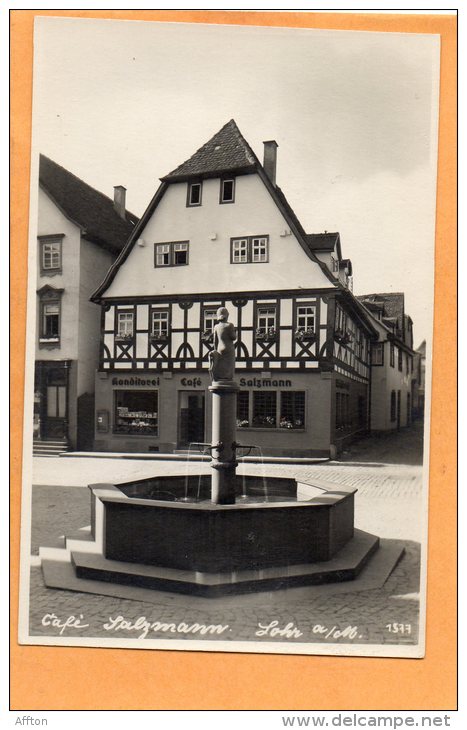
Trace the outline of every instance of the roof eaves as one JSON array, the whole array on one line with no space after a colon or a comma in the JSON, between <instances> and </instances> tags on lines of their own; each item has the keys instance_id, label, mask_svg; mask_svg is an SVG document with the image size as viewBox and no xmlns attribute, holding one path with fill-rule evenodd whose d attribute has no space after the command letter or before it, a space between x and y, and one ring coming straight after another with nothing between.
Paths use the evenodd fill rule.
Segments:
<instances>
[{"instance_id":1,"label":"roof eaves","mask_svg":"<svg viewBox=\"0 0 467 730\"><path fill-rule=\"evenodd\" d=\"M377 337L379 333L372 323L368 318L374 319L379 325L380 323L364 306L351 291L338 282L338 286L342 297L348 300L348 302L354 310L360 317L361 322L365 325L367 329L371 334L373 338Z\"/></svg>"},{"instance_id":2,"label":"roof eaves","mask_svg":"<svg viewBox=\"0 0 467 730\"><path fill-rule=\"evenodd\" d=\"M168 186L168 183L162 182L139 221L135 226L127 242L121 251L117 258L108 271L103 281L89 299L96 303L100 302L102 296L113 281L120 267L124 262L128 256L138 238L140 233L144 228L160 202Z\"/></svg>"},{"instance_id":3,"label":"roof eaves","mask_svg":"<svg viewBox=\"0 0 467 730\"><path fill-rule=\"evenodd\" d=\"M408 345L400 338L396 335L394 333L390 332L388 336L388 340L395 343L395 344L403 350L413 355L416 351Z\"/></svg>"},{"instance_id":4,"label":"roof eaves","mask_svg":"<svg viewBox=\"0 0 467 730\"><path fill-rule=\"evenodd\" d=\"M392 330L381 320L374 316L373 312L358 298L356 298L359 303L366 311L371 318L372 319L380 326L385 330L386 330L388 334L392 334Z\"/></svg>"},{"instance_id":5,"label":"roof eaves","mask_svg":"<svg viewBox=\"0 0 467 730\"><path fill-rule=\"evenodd\" d=\"M238 176L255 173L257 167L253 164L250 165L232 168L230 167L221 167L215 170L207 171L199 173L185 173L178 175L169 174L160 178L160 182L176 183L187 182L191 180L199 180L210 179L227 175Z\"/></svg>"},{"instance_id":6,"label":"roof eaves","mask_svg":"<svg viewBox=\"0 0 467 730\"><path fill-rule=\"evenodd\" d=\"M80 229L81 235L86 236L86 228L81 225L76 219L72 218L66 210L58 203L56 199L47 187L43 181L39 181L39 186L43 191L66 218Z\"/></svg>"},{"instance_id":7,"label":"roof eaves","mask_svg":"<svg viewBox=\"0 0 467 730\"><path fill-rule=\"evenodd\" d=\"M115 255L119 255L122 249L115 246L96 234L88 233L86 231L82 231L81 234L82 238L88 241L97 245L102 249L107 251Z\"/></svg>"},{"instance_id":8,"label":"roof eaves","mask_svg":"<svg viewBox=\"0 0 467 730\"><path fill-rule=\"evenodd\" d=\"M281 191L280 192L284 199L285 206L275 187L267 175L263 167L256 158L257 164L257 171L276 204L287 221L291 229L298 241L300 245L310 259L319 265L328 280L336 287L338 283L324 262L320 261L318 257L310 250L306 242L305 234L304 230L290 205ZM290 212L286 209L290 207Z\"/></svg>"}]
</instances>

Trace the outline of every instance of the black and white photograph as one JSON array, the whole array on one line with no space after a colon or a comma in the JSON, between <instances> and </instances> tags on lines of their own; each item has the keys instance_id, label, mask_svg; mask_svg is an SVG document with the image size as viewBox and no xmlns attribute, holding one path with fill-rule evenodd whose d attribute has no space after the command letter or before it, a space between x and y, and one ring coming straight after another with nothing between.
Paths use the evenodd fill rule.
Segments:
<instances>
[{"instance_id":1,"label":"black and white photograph","mask_svg":"<svg viewBox=\"0 0 467 730\"><path fill-rule=\"evenodd\" d=\"M35 17L28 281L19 641L23 644L181 650L422 658L425 651L429 444L440 42L437 35L54 17Z\"/></svg>"}]
</instances>

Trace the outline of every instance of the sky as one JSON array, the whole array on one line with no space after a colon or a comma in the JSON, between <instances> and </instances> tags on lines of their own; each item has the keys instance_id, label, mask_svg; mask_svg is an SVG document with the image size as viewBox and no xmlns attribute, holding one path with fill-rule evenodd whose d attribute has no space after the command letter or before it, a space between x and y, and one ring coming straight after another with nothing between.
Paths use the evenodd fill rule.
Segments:
<instances>
[{"instance_id":1,"label":"sky","mask_svg":"<svg viewBox=\"0 0 467 730\"><path fill-rule=\"evenodd\" d=\"M340 231L343 257L352 259L354 294L404 291L406 311L414 321L415 347L424 339L431 339L432 320L439 47L437 35L356 32L85 19L36 17L35 42L33 120L33 149L51 158L99 190L112 197L115 184L127 187L127 208L140 217L160 183L158 179L179 165L233 117L261 161L264 140L275 139L278 143L277 181L307 232Z\"/></svg>"}]
</instances>

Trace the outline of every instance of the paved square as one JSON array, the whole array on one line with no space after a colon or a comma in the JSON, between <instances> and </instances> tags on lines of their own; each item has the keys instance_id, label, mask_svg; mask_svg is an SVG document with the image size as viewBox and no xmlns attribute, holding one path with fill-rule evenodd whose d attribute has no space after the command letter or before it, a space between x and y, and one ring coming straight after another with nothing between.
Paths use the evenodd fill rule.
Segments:
<instances>
[{"instance_id":1,"label":"paved square","mask_svg":"<svg viewBox=\"0 0 467 730\"><path fill-rule=\"evenodd\" d=\"M267 465L267 471L274 476L291 476L304 481L326 486L332 483L357 488L355 526L404 547L406 553L380 589L354 590L351 583L339 585L338 590L330 586L299 588L241 596L206 599L160 593L150 602L45 588L40 567L31 567L30 632L32 636L91 637L107 639L184 639L188 641L199 638L199 626L225 626L219 635L209 635L209 640L246 641L273 641L366 644L414 644L418 640L419 605L420 544L424 522L421 467L416 464L359 462L331 462L314 465ZM208 464L112 458L71 458L39 458L34 460L34 486L32 492L32 512L31 555L37 557L39 546L56 545L60 536L90 524L90 504L87 484L100 481L121 482L157 474L211 473ZM239 467L239 473L262 474L262 465L247 464ZM61 625L70 616L79 617L84 628ZM51 626L51 613L58 618L58 626Z\"/></svg>"}]
</instances>

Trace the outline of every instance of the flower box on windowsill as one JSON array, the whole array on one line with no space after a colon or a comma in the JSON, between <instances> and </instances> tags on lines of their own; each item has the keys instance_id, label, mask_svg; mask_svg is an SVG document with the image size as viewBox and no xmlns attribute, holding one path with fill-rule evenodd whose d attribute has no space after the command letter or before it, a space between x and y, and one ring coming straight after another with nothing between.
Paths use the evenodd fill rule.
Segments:
<instances>
[{"instance_id":1,"label":"flower box on windowsill","mask_svg":"<svg viewBox=\"0 0 467 730\"><path fill-rule=\"evenodd\" d=\"M129 343L133 341L134 337L135 336L131 335L117 334L115 337L115 341L118 342L122 342Z\"/></svg>"},{"instance_id":2,"label":"flower box on windowsill","mask_svg":"<svg viewBox=\"0 0 467 730\"><path fill-rule=\"evenodd\" d=\"M212 344L213 342L213 332L210 330L206 330L201 333L201 340L206 344Z\"/></svg>"},{"instance_id":3,"label":"flower box on windowsill","mask_svg":"<svg viewBox=\"0 0 467 730\"><path fill-rule=\"evenodd\" d=\"M344 345L349 345L352 340L352 336L350 332L340 330L336 330L334 334L335 340Z\"/></svg>"},{"instance_id":4,"label":"flower box on windowsill","mask_svg":"<svg viewBox=\"0 0 467 730\"><path fill-rule=\"evenodd\" d=\"M256 342L275 342L277 335L275 328L271 328L267 331L261 330L257 330L255 336Z\"/></svg>"},{"instance_id":5,"label":"flower box on windowsill","mask_svg":"<svg viewBox=\"0 0 467 730\"><path fill-rule=\"evenodd\" d=\"M150 337L150 342L156 344L167 343L169 338L167 333L161 333L157 334L151 334Z\"/></svg>"},{"instance_id":6,"label":"flower box on windowsill","mask_svg":"<svg viewBox=\"0 0 467 730\"><path fill-rule=\"evenodd\" d=\"M294 335L297 342L316 342L316 332L312 329L300 329L295 331Z\"/></svg>"},{"instance_id":7,"label":"flower box on windowsill","mask_svg":"<svg viewBox=\"0 0 467 730\"><path fill-rule=\"evenodd\" d=\"M294 422L286 419L279 421L279 427L280 429L299 430L303 430L304 426L302 422L300 421L296 421Z\"/></svg>"},{"instance_id":8,"label":"flower box on windowsill","mask_svg":"<svg viewBox=\"0 0 467 730\"><path fill-rule=\"evenodd\" d=\"M60 347L60 339L57 335L53 337L39 337L39 348L44 349L54 349Z\"/></svg>"},{"instance_id":9,"label":"flower box on windowsill","mask_svg":"<svg viewBox=\"0 0 467 730\"><path fill-rule=\"evenodd\" d=\"M264 429L277 428L276 418L272 417L264 417L253 419L252 427L256 428L260 428Z\"/></svg>"}]
</instances>

